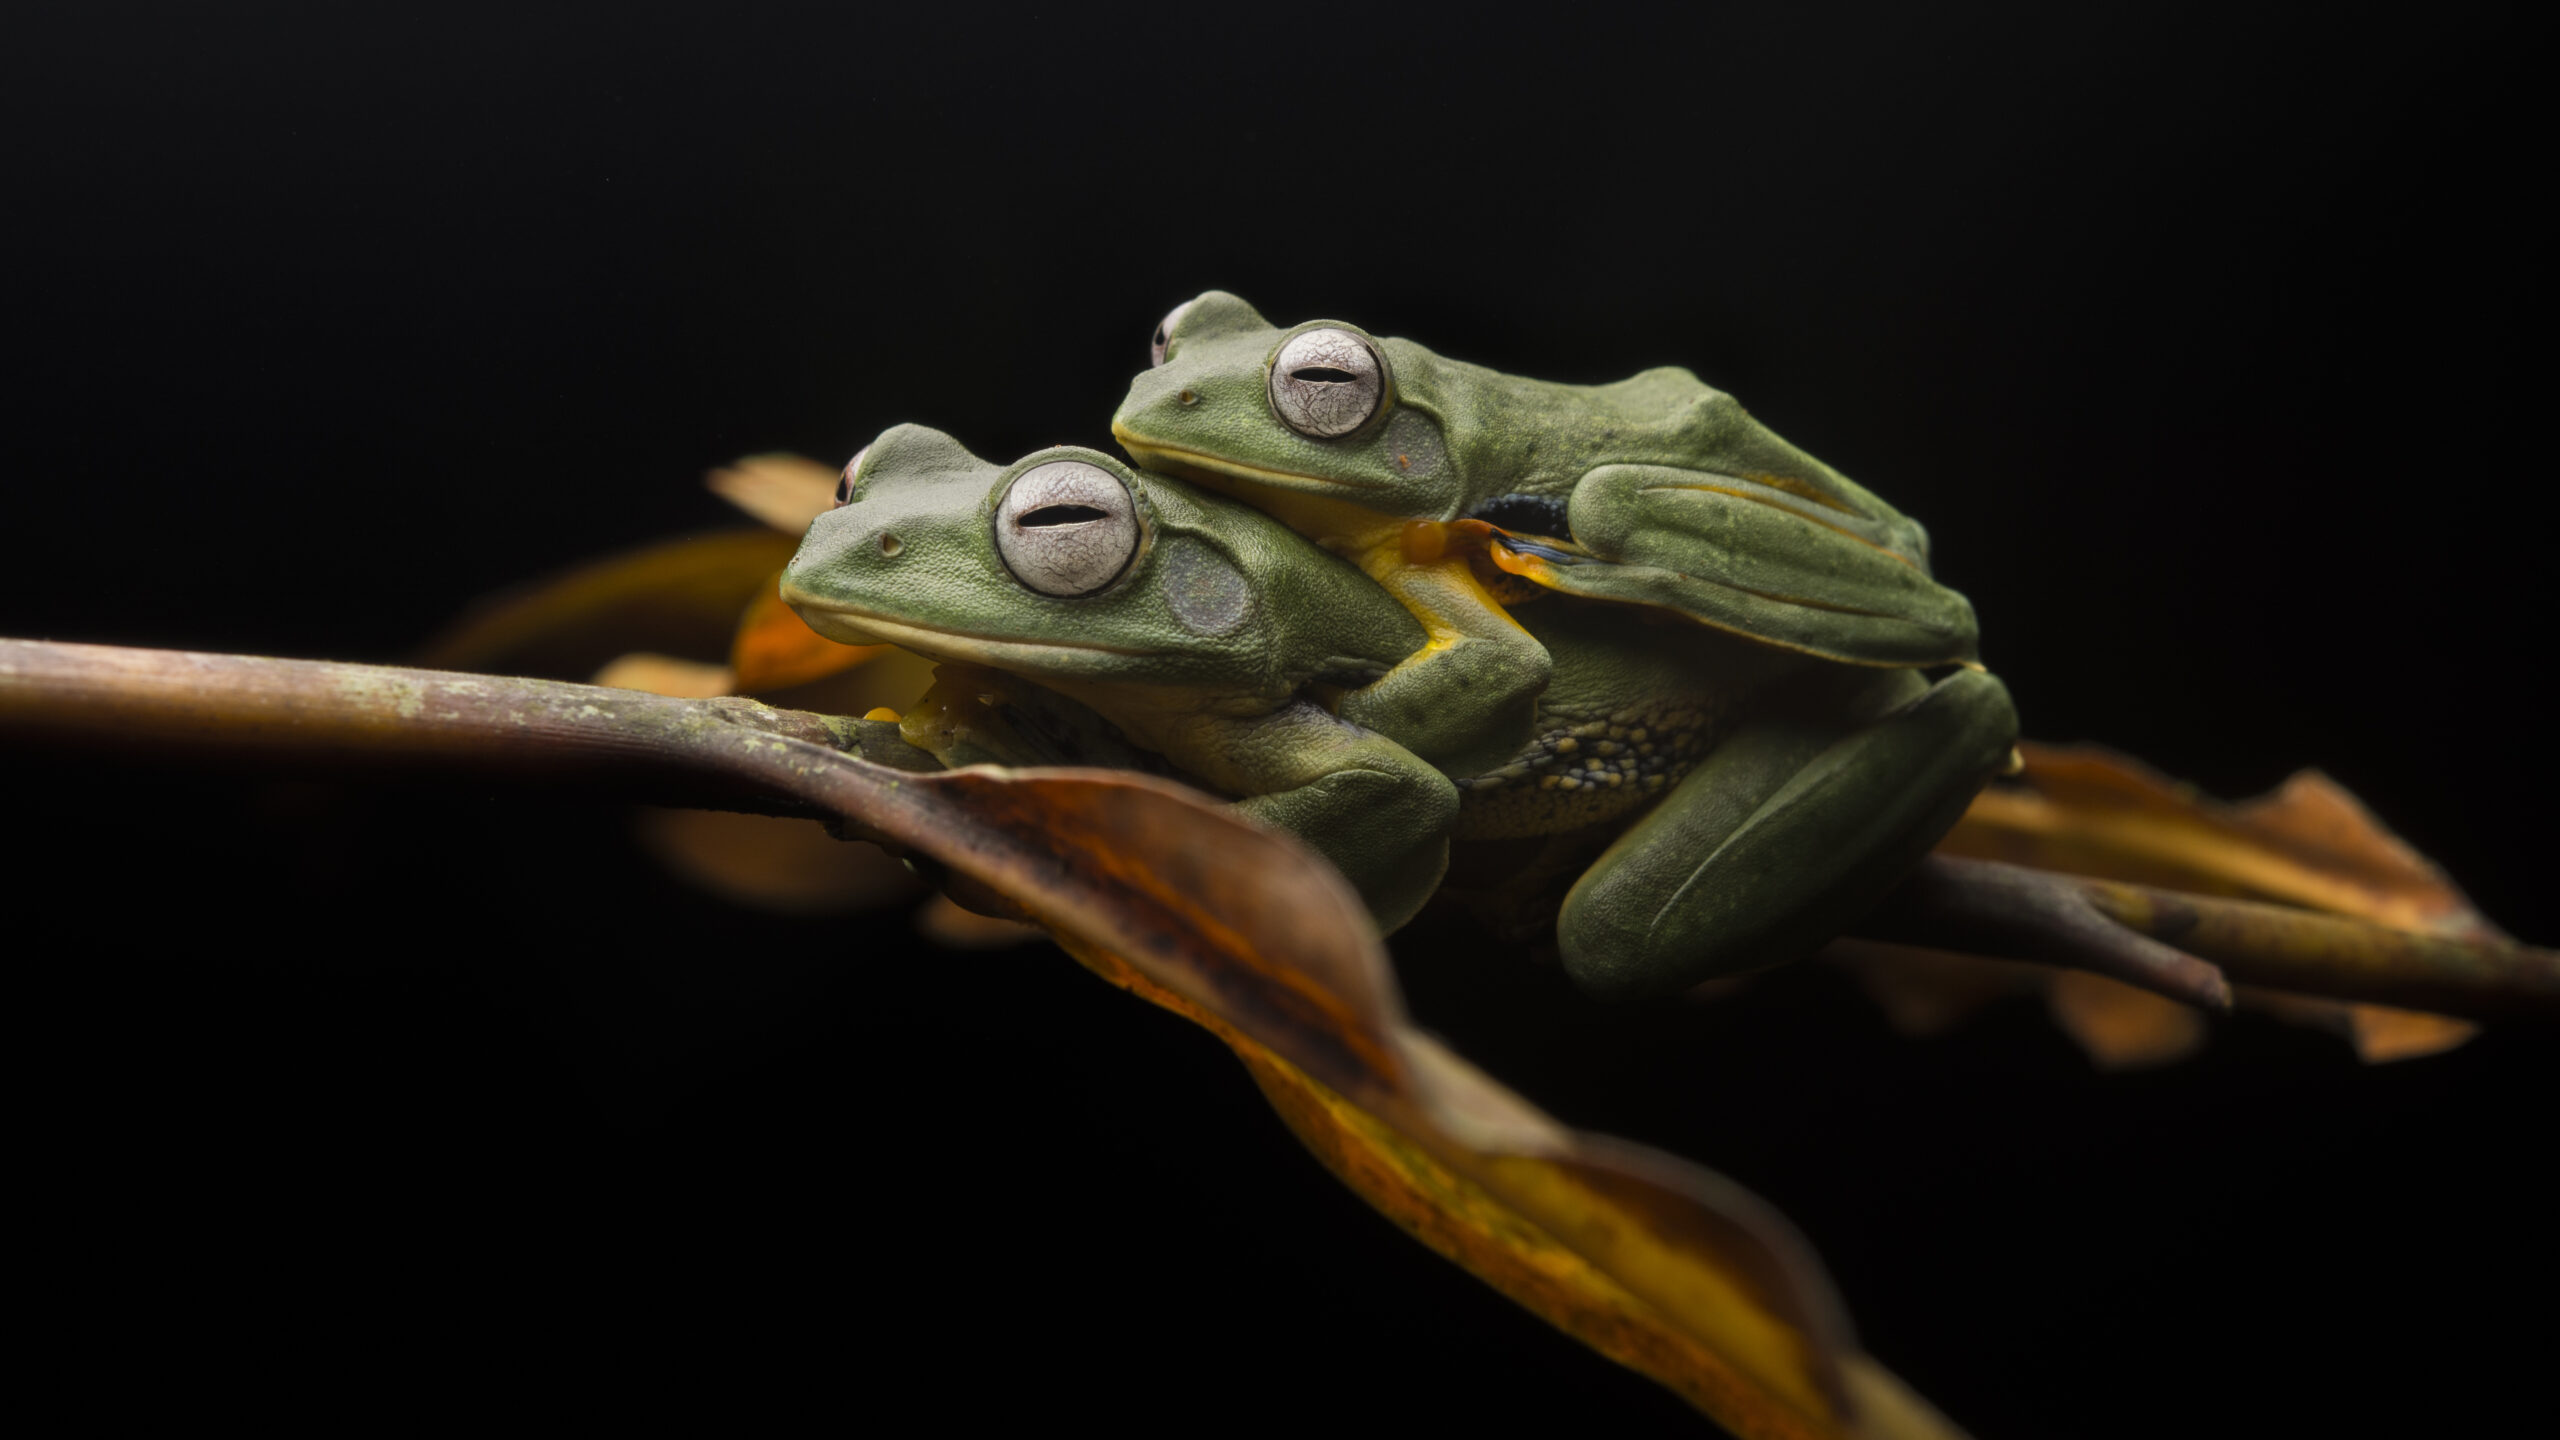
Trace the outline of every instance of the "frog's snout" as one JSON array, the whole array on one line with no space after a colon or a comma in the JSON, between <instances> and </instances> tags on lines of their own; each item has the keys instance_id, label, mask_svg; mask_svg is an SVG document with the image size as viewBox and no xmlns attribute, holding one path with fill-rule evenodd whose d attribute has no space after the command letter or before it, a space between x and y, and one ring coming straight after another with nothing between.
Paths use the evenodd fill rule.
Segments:
<instances>
[{"instance_id":1,"label":"frog's snout","mask_svg":"<svg viewBox=\"0 0 2560 1440\"><path fill-rule=\"evenodd\" d=\"M1185 412L1195 410L1203 404L1200 392L1174 375L1162 369L1142 373L1133 380L1130 389L1111 421L1115 439L1148 432L1164 433L1181 424Z\"/></svg>"},{"instance_id":2,"label":"frog's snout","mask_svg":"<svg viewBox=\"0 0 2560 1440\"><path fill-rule=\"evenodd\" d=\"M896 520L886 518L866 526L843 525L853 533L817 545L815 530L784 569L779 588L784 602L796 609L812 605L824 608L833 600L858 594L886 580L886 569L906 553L910 544ZM834 513L852 519L843 509Z\"/></svg>"}]
</instances>

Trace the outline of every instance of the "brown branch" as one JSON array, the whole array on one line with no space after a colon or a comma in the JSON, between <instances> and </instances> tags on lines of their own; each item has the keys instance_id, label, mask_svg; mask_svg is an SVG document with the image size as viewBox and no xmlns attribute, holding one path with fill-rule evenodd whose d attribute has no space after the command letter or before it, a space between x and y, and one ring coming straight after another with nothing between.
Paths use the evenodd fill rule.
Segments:
<instances>
[{"instance_id":1,"label":"brown branch","mask_svg":"<svg viewBox=\"0 0 2560 1440\"><path fill-rule=\"evenodd\" d=\"M834 751L847 745L846 722L740 699L684 700L581 684L396 667L78 644L0 640L0 730L14 745L124 761L249 763L263 769L407 778L446 774L598 791L623 800L814 815L834 813L783 775L740 764L745 744L765 738Z\"/></svg>"},{"instance_id":2,"label":"brown branch","mask_svg":"<svg viewBox=\"0 0 2560 1440\"><path fill-rule=\"evenodd\" d=\"M2264 988L2414 1009L2478 1020L2560 1020L2560 953L2491 936L2461 936L2397 930L2360 919L2258 902L2207 896L1981 860L1931 855L1857 927L1859 937L2093 971L2178 1000L2221 1012L2230 1008L2229 980Z\"/></svg>"},{"instance_id":3,"label":"brown branch","mask_svg":"<svg viewBox=\"0 0 2560 1440\"><path fill-rule=\"evenodd\" d=\"M2077 878L1995 862L1931 855L1853 929L1860 938L2087 970L2217 1013L2227 1013L2233 1004L2229 982L2219 967L2125 925L2093 902Z\"/></svg>"},{"instance_id":4,"label":"brown branch","mask_svg":"<svg viewBox=\"0 0 2560 1440\"><path fill-rule=\"evenodd\" d=\"M2394 929L2354 918L2253 901L2207 896L2107 880L2064 877L2083 891L2096 908L2123 925L2217 963L2243 984L2484 1020L2560 1021L2560 953L2495 936L2452 935Z\"/></svg>"}]
</instances>

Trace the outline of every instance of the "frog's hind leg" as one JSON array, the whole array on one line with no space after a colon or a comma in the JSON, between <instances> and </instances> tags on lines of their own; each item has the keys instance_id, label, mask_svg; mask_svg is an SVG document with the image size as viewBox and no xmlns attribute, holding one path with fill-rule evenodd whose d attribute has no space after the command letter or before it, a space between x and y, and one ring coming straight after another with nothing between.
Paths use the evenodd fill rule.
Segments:
<instances>
[{"instance_id":1,"label":"frog's hind leg","mask_svg":"<svg viewBox=\"0 0 2560 1440\"><path fill-rule=\"evenodd\" d=\"M1754 478L1653 465L1613 464L1596 467L1580 479L1569 502L1571 537L1591 558L1496 555L1497 562L1566 593L1670 608L1706 625L1795 651L1859 665L1918 666L1970 661L1976 652L1976 620L1967 599L1930 578L1921 527L1834 475L1828 488L1776 475Z\"/></svg>"},{"instance_id":2,"label":"frog's hind leg","mask_svg":"<svg viewBox=\"0 0 2560 1440\"><path fill-rule=\"evenodd\" d=\"M1933 685L1913 671L1857 671L1826 667L1812 682L1835 698L1748 723L1729 737L1591 867L1566 898L1557 925L1564 967L1586 991L1613 997L1664 993L1797 958L1850 924L1953 825L1983 781L2004 762L2016 737L2016 716L2004 686L1986 672L1963 670Z\"/></svg>"}]
</instances>

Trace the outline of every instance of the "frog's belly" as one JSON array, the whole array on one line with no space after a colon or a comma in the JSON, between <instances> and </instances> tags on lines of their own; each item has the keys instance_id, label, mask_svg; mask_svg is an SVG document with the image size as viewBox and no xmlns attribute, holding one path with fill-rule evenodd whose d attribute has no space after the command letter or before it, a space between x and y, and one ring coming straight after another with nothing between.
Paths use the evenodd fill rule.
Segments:
<instances>
[{"instance_id":1,"label":"frog's belly","mask_svg":"<svg viewBox=\"0 0 2560 1440\"><path fill-rule=\"evenodd\" d=\"M1553 834L1634 817L1674 788L1711 746L1719 716L1693 700L1634 705L1595 720L1543 715L1541 731L1510 763L1496 770L1456 781L1461 801L1454 837L1463 840L1498 839Z\"/></svg>"}]
</instances>

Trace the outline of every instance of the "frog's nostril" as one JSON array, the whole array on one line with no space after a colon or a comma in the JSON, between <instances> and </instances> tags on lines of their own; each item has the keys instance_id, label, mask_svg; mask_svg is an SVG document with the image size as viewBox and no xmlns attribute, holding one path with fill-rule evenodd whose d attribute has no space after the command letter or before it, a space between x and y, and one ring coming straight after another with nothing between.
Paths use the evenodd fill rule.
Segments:
<instances>
[{"instance_id":1,"label":"frog's nostril","mask_svg":"<svg viewBox=\"0 0 2560 1440\"><path fill-rule=\"evenodd\" d=\"M1199 400L1197 393L1189 388L1180 390L1176 398L1179 404L1185 407L1195 406Z\"/></svg>"},{"instance_id":2,"label":"frog's nostril","mask_svg":"<svg viewBox=\"0 0 2560 1440\"><path fill-rule=\"evenodd\" d=\"M879 538L879 549L885 557L894 558L903 552L903 542L894 534L883 532Z\"/></svg>"}]
</instances>

